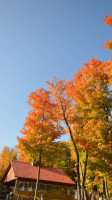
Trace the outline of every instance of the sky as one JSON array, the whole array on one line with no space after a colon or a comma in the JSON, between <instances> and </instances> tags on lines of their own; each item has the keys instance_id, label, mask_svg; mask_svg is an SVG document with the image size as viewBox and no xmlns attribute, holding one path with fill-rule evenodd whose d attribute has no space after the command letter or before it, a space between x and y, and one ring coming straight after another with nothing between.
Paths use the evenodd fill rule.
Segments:
<instances>
[{"instance_id":1,"label":"sky","mask_svg":"<svg viewBox=\"0 0 112 200\"><path fill-rule=\"evenodd\" d=\"M28 95L33 91L42 87L48 89L44 81L51 81L53 76L62 79L66 78L68 80L72 79L73 75L83 67L83 63L87 63L93 57L102 61L106 61L112 58L112 52L108 50L103 49L104 43L112 39L112 28L109 26L104 24L104 20L105 14L110 15L112 14L112 0L60 0L1 0L0 3L0 94L0 152L4 146L14 147L17 143L17 136L22 136L20 132L30 109L27 103Z\"/></svg>"}]
</instances>

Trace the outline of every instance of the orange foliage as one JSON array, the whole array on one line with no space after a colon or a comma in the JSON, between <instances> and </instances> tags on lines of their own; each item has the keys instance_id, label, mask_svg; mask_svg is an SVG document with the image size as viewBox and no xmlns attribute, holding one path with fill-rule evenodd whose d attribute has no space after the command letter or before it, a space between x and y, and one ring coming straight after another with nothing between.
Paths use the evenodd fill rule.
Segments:
<instances>
[{"instance_id":1,"label":"orange foliage","mask_svg":"<svg viewBox=\"0 0 112 200\"><path fill-rule=\"evenodd\" d=\"M112 26L112 13L111 16L105 15L105 18L104 23L109 25Z\"/></svg>"},{"instance_id":2,"label":"orange foliage","mask_svg":"<svg viewBox=\"0 0 112 200\"><path fill-rule=\"evenodd\" d=\"M79 149L79 151L89 150L89 152L95 155L103 149L106 151L111 147L110 133L108 132L108 128L105 122L107 118L107 117L111 116L111 97L109 100L109 95L111 94L112 86L112 59L107 62L102 62L96 59L92 58L89 63L85 63L83 68L80 69L74 76L72 80L68 83L66 93L69 98L71 98L74 104L75 113L75 117L71 115L71 125L73 129L73 133L74 139L78 145Z\"/></svg>"},{"instance_id":3,"label":"orange foliage","mask_svg":"<svg viewBox=\"0 0 112 200\"><path fill-rule=\"evenodd\" d=\"M105 18L104 23L109 25L112 26L112 13L111 16L105 15ZM105 46L102 48L106 48L108 51L108 49L112 50L112 39L111 41L107 41L105 42Z\"/></svg>"},{"instance_id":4,"label":"orange foliage","mask_svg":"<svg viewBox=\"0 0 112 200\"><path fill-rule=\"evenodd\" d=\"M112 39L111 41L107 41L105 42L105 46L102 48L106 48L108 51L108 49L112 50Z\"/></svg>"},{"instance_id":5,"label":"orange foliage","mask_svg":"<svg viewBox=\"0 0 112 200\"><path fill-rule=\"evenodd\" d=\"M66 114L66 118L69 124L70 122L71 124L71 115L75 117L75 111L72 106L73 106L73 105L70 98L66 96L66 91L68 83L69 82L64 79L65 80L60 80L59 78L57 79L54 77L52 81L53 82L46 81L47 84L51 93L52 93L53 98L57 105L56 109L57 114L56 115L58 119L64 122L65 122L63 113L65 112Z\"/></svg>"},{"instance_id":6,"label":"orange foliage","mask_svg":"<svg viewBox=\"0 0 112 200\"><path fill-rule=\"evenodd\" d=\"M36 152L38 152L40 148L43 149L47 146L47 147L53 143L55 139L59 138L61 134L65 133L64 132L63 129L60 124L56 115L55 114L56 108L57 110L56 105L51 98L50 92L47 91L41 88L33 92L29 95L28 102L28 103L32 108L32 109L29 113L24 124L24 126L21 132L24 136L25 137L18 137L18 147L20 150L20 152L27 152L27 154L31 157L36 156ZM24 158L23 156L20 157Z\"/></svg>"}]
</instances>

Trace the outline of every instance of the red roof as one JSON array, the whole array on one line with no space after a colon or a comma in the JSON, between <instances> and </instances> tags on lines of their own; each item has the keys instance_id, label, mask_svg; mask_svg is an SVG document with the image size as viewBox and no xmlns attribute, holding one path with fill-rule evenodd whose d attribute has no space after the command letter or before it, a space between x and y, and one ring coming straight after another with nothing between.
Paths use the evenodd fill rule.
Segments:
<instances>
[{"instance_id":1,"label":"red roof","mask_svg":"<svg viewBox=\"0 0 112 200\"><path fill-rule=\"evenodd\" d=\"M68 184L72 185L75 184L61 169L48 167L41 167L40 172L40 179L38 180L43 181L59 183ZM12 161L11 163L12 169L13 167L14 176L16 177L28 179L37 179L37 177L38 167L31 164L15 161Z\"/></svg>"}]
</instances>

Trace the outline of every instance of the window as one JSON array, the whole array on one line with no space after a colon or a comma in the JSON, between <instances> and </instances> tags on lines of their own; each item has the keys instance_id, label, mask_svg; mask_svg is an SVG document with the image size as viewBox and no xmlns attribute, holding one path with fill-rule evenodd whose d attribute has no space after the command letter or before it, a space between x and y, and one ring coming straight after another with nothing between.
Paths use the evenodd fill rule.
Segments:
<instances>
[{"instance_id":1,"label":"window","mask_svg":"<svg viewBox=\"0 0 112 200\"><path fill-rule=\"evenodd\" d=\"M24 185L25 191L32 191L32 183L30 182L24 182Z\"/></svg>"},{"instance_id":2,"label":"window","mask_svg":"<svg viewBox=\"0 0 112 200\"><path fill-rule=\"evenodd\" d=\"M68 194L68 188L60 187L60 194Z\"/></svg>"},{"instance_id":3,"label":"window","mask_svg":"<svg viewBox=\"0 0 112 200\"><path fill-rule=\"evenodd\" d=\"M39 184L39 192L45 192L46 190L46 188L44 184Z\"/></svg>"},{"instance_id":4,"label":"window","mask_svg":"<svg viewBox=\"0 0 112 200\"><path fill-rule=\"evenodd\" d=\"M52 191L52 186L50 185L46 185L46 192L51 193Z\"/></svg>"},{"instance_id":5,"label":"window","mask_svg":"<svg viewBox=\"0 0 112 200\"><path fill-rule=\"evenodd\" d=\"M36 187L36 183L32 183L32 191L34 192Z\"/></svg>"},{"instance_id":6,"label":"window","mask_svg":"<svg viewBox=\"0 0 112 200\"><path fill-rule=\"evenodd\" d=\"M24 191L24 182L19 181L18 183L17 181L17 190L20 191Z\"/></svg>"}]
</instances>

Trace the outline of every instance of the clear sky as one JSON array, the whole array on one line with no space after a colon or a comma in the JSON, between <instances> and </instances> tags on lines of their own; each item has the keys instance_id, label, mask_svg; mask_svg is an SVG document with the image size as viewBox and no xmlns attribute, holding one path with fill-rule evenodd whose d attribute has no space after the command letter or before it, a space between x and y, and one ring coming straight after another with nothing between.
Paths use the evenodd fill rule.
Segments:
<instances>
[{"instance_id":1,"label":"clear sky","mask_svg":"<svg viewBox=\"0 0 112 200\"><path fill-rule=\"evenodd\" d=\"M112 15L112 0L37 0L1 0L0 3L0 94L0 152L4 146L14 147L17 143L17 136L21 136L20 131L22 128L29 111L29 107L26 102L31 91L34 91L40 87L46 87L45 82L47 80L51 81L53 75L61 79L65 78L70 80L77 71L81 68L83 63L88 62L93 57L105 62L112 57L112 52L102 48L105 42L112 39L112 28L104 24L104 20L105 14Z\"/></svg>"}]
</instances>

